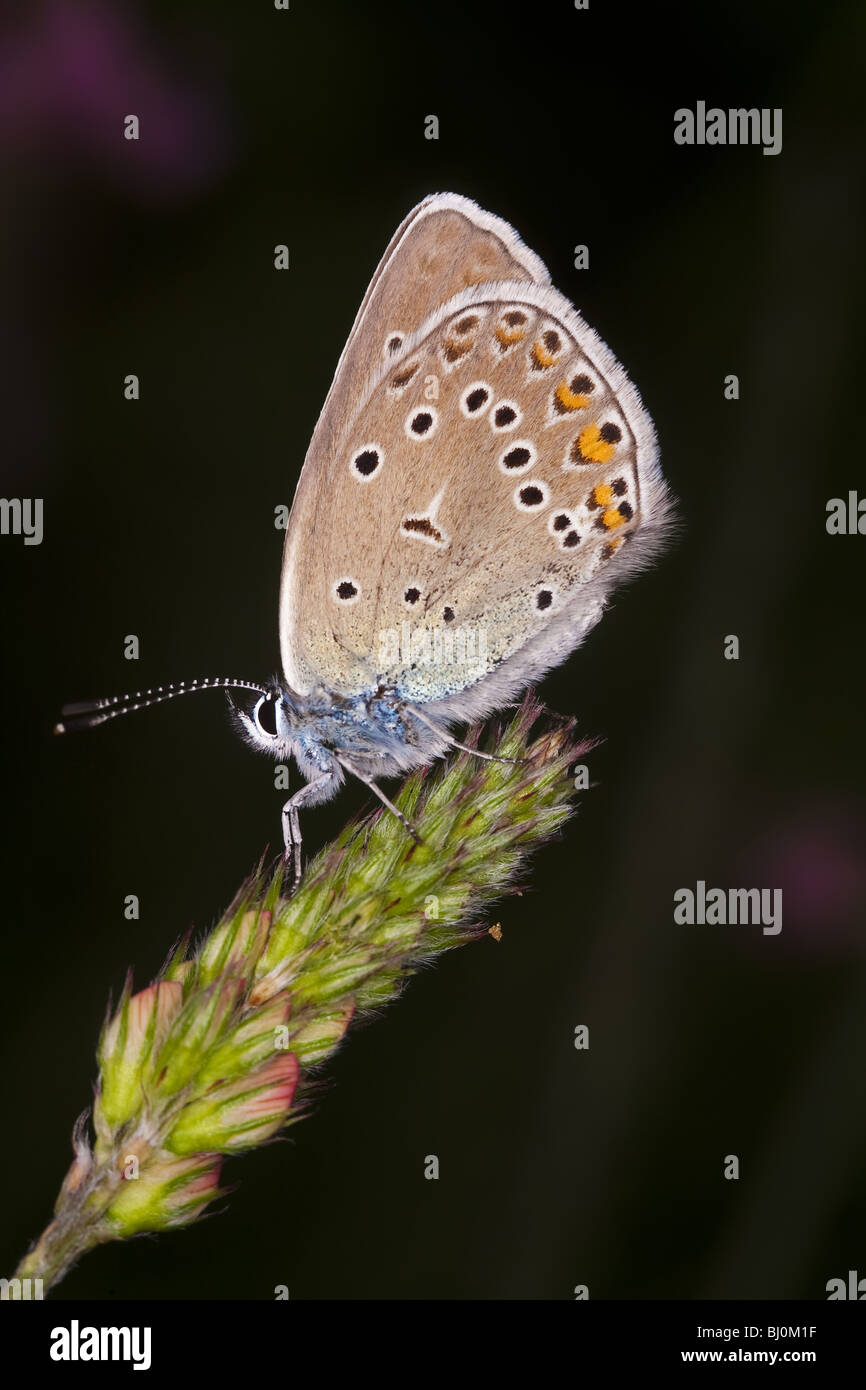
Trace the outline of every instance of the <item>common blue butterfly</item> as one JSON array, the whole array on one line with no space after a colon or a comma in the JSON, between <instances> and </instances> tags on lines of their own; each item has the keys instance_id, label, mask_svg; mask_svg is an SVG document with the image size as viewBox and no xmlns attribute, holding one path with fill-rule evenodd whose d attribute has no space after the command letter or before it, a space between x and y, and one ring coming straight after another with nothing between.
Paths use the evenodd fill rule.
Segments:
<instances>
[{"instance_id":1,"label":"common blue butterfly","mask_svg":"<svg viewBox=\"0 0 866 1390\"><path fill-rule=\"evenodd\" d=\"M62 730L94 726L118 715L200 688L246 689L259 696L248 708L233 702L234 714L247 741L282 761L294 757L306 782L282 808L285 847L300 874L299 809L331 798L349 773L367 784L392 812L400 815L376 782L428 763L459 744L450 729L496 710L567 657L599 620L612 589L647 564L663 542L671 514L671 500L658 465L654 427L636 391L610 351L554 286L544 265L508 224L457 194L438 194L421 202L398 228L366 292L316 427L298 484L285 539L279 612L283 681L272 686L218 677L64 707Z\"/></svg>"}]
</instances>

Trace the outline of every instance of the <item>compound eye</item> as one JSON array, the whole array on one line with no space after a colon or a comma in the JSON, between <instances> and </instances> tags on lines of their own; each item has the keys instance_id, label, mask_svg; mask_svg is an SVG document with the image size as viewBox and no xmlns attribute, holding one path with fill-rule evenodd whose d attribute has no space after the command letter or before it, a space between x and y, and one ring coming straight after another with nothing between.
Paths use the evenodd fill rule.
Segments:
<instances>
[{"instance_id":1,"label":"compound eye","mask_svg":"<svg viewBox=\"0 0 866 1390\"><path fill-rule=\"evenodd\" d=\"M277 738L276 709L278 696L273 692L269 692L266 696L262 697L257 704L254 711L255 722L260 731L267 736L273 738Z\"/></svg>"}]
</instances>

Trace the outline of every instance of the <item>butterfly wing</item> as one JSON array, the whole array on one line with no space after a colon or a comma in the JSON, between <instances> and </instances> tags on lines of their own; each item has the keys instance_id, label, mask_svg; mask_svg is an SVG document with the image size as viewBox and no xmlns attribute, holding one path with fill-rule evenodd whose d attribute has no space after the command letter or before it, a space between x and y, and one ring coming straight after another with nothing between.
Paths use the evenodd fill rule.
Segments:
<instances>
[{"instance_id":1,"label":"butterfly wing","mask_svg":"<svg viewBox=\"0 0 866 1390\"><path fill-rule=\"evenodd\" d=\"M308 613L301 614L308 576L318 563L319 545L331 528L329 494L338 467L337 440L366 395L372 373L385 361L395 361L410 333L453 295L473 285L498 279L550 283L546 267L507 223L457 194L441 194L429 196L414 208L396 231L376 271L359 310L316 427L297 486L285 542L282 571L279 622L283 670L290 686L301 694L316 683L316 673L304 651L309 634Z\"/></svg>"},{"instance_id":2,"label":"butterfly wing","mask_svg":"<svg viewBox=\"0 0 866 1390\"><path fill-rule=\"evenodd\" d=\"M444 716L473 717L493 708L567 655L599 619L609 590L648 560L663 534L670 503L657 464L654 430L636 392L605 345L547 280L524 278L476 282L436 304L414 332L405 330L392 353L388 337L411 287L394 285L396 309L379 316L364 379L344 398L341 368L331 392L335 413L324 455L313 440L287 538L281 629L287 680L302 691L320 683L347 694L386 686ZM387 260L365 302L369 314L389 274ZM439 265L444 288L453 285L453 270ZM438 292L435 284L425 289L427 306ZM367 341L365 322L359 319L361 344Z\"/></svg>"}]
</instances>

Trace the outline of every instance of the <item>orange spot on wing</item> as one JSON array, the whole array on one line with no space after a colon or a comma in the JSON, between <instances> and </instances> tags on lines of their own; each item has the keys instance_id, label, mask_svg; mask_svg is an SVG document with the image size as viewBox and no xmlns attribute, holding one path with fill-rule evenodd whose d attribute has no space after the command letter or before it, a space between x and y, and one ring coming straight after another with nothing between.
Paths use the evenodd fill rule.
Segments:
<instances>
[{"instance_id":1,"label":"orange spot on wing","mask_svg":"<svg viewBox=\"0 0 866 1390\"><path fill-rule=\"evenodd\" d=\"M614 454L614 445L602 439L598 425L592 425L585 428L579 436L578 443L581 455L585 460L600 463L607 463Z\"/></svg>"},{"instance_id":2,"label":"orange spot on wing","mask_svg":"<svg viewBox=\"0 0 866 1390\"><path fill-rule=\"evenodd\" d=\"M607 484L595 486L593 493L593 500L597 506L608 506L613 500L613 490L611 486Z\"/></svg>"},{"instance_id":3,"label":"orange spot on wing","mask_svg":"<svg viewBox=\"0 0 866 1390\"><path fill-rule=\"evenodd\" d=\"M563 382L557 386L555 394L556 398L565 409L570 410L585 408L589 403L589 395L572 392L567 382Z\"/></svg>"},{"instance_id":4,"label":"orange spot on wing","mask_svg":"<svg viewBox=\"0 0 866 1390\"><path fill-rule=\"evenodd\" d=\"M472 342L462 342L451 337L444 340L443 349L444 355L447 361L454 362L471 351L472 346Z\"/></svg>"},{"instance_id":5,"label":"orange spot on wing","mask_svg":"<svg viewBox=\"0 0 866 1390\"><path fill-rule=\"evenodd\" d=\"M500 327L495 330L495 336L501 345L505 347L512 345L525 337L525 331L517 329L510 330Z\"/></svg>"},{"instance_id":6,"label":"orange spot on wing","mask_svg":"<svg viewBox=\"0 0 866 1390\"><path fill-rule=\"evenodd\" d=\"M617 508L613 507L609 507L603 514L601 519L604 525L607 529L614 530L625 523L625 519Z\"/></svg>"},{"instance_id":7,"label":"orange spot on wing","mask_svg":"<svg viewBox=\"0 0 866 1390\"><path fill-rule=\"evenodd\" d=\"M558 354L549 352L540 341L536 341L533 347L532 353L535 361L541 368L546 368L554 364L557 358Z\"/></svg>"}]
</instances>

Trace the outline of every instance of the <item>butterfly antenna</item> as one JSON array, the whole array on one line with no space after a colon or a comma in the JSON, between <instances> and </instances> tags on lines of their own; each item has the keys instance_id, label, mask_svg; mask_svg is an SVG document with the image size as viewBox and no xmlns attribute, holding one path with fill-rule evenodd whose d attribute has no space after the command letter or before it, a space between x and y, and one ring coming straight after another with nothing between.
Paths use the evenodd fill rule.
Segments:
<instances>
[{"instance_id":1,"label":"butterfly antenna","mask_svg":"<svg viewBox=\"0 0 866 1390\"><path fill-rule=\"evenodd\" d=\"M176 682L146 690L128 693L124 695L66 704L61 710L62 720L55 725L54 734L61 734L81 731L95 727L119 716L152 706L195 691L218 689L243 689L263 695L267 694L267 688L257 683L225 677L217 677Z\"/></svg>"}]
</instances>

